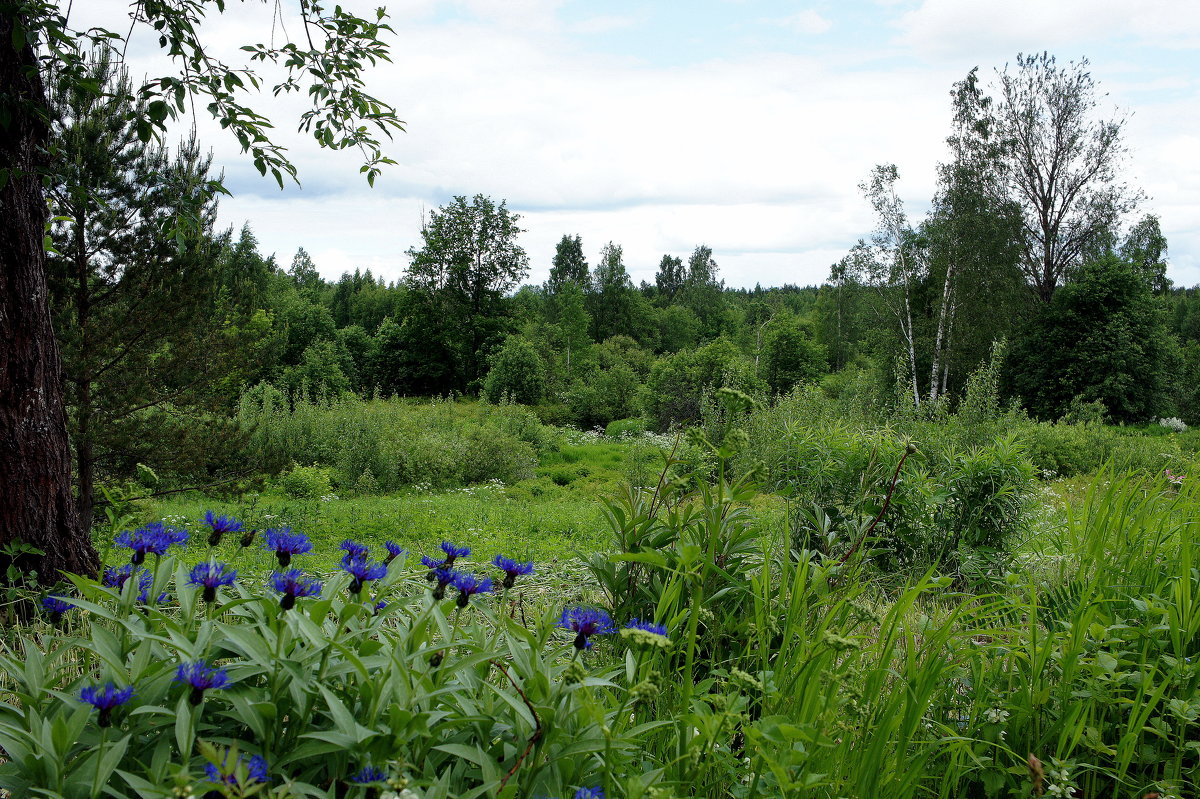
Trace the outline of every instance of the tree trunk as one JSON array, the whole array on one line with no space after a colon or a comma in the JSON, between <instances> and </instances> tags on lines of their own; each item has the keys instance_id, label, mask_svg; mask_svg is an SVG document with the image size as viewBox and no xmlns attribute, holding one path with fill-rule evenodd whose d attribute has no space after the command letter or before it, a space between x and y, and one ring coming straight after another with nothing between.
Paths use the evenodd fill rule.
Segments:
<instances>
[{"instance_id":1,"label":"tree trunk","mask_svg":"<svg viewBox=\"0 0 1200 799\"><path fill-rule=\"evenodd\" d=\"M944 349L949 351L949 332L947 328L947 321L953 289L952 284L954 274L953 261L947 267L943 288L943 292L935 341L933 350L929 396L931 401L937 401L939 394L940 367Z\"/></svg>"},{"instance_id":2,"label":"tree trunk","mask_svg":"<svg viewBox=\"0 0 1200 799\"><path fill-rule=\"evenodd\" d=\"M24 571L37 571L40 583L57 582L59 570L91 575L98 571L98 556L78 515L71 488L70 447L66 428L60 356L51 323L43 237L47 211L41 181L48 127L45 118L47 103L31 45L14 49L14 26L22 23L11 10L0 8L0 118L7 118L7 125L0 128L0 169L8 170L0 195L0 351L0 547L20 542L46 552L42 558L20 553L12 560ZM8 556L2 556L0 569L7 566Z\"/></svg>"}]
</instances>

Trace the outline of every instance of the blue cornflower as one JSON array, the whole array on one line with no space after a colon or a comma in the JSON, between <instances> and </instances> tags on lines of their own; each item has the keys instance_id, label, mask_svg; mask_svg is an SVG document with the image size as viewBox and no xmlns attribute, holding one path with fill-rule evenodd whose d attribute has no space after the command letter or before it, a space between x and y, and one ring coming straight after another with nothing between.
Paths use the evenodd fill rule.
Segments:
<instances>
[{"instance_id":1,"label":"blue cornflower","mask_svg":"<svg viewBox=\"0 0 1200 799\"><path fill-rule=\"evenodd\" d=\"M433 600L438 601L444 598L446 587L454 582L459 575L457 571L453 569L441 567L434 569L431 573L432 580L436 582L436 585L432 592Z\"/></svg>"},{"instance_id":2,"label":"blue cornflower","mask_svg":"<svg viewBox=\"0 0 1200 799\"><path fill-rule=\"evenodd\" d=\"M565 609L558 624L562 628L577 633L576 637L573 643L577 650L592 649L593 643L590 638L597 635L611 634L615 631L610 617L602 610L577 606L577 607Z\"/></svg>"},{"instance_id":3,"label":"blue cornflower","mask_svg":"<svg viewBox=\"0 0 1200 799\"><path fill-rule=\"evenodd\" d=\"M81 700L95 707L99 711L98 726L107 728L111 722L111 713L114 708L129 701L134 690L132 685L119 689L111 682L107 682L102 686L90 686L82 689L80 695Z\"/></svg>"},{"instance_id":4,"label":"blue cornflower","mask_svg":"<svg viewBox=\"0 0 1200 799\"><path fill-rule=\"evenodd\" d=\"M49 616L51 623L56 624L61 621L63 614L77 606L67 601L63 597L55 595L48 595L42 599L42 606Z\"/></svg>"},{"instance_id":5,"label":"blue cornflower","mask_svg":"<svg viewBox=\"0 0 1200 799\"><path fill-rule=\"evenodd\" d=\"M296 598L319 595L323 584L317 580L303 577L303 573L298 569L292 569L284 572L274 572L270 579L273 588L283 594L280 600L280 606L282 610L288 610L294 606Z\"/></svg>"},{"instance_id":6,"label":"blue cornflower","mask_svg":"<svg viewBox=\"0 0 1200 799\"><path fill-rule=\"evenodd\" d=\"M205 514L204 522L211 530L208 542L210 546L217 546L225 533L233 533L243 531L243 523L232 517L215 515L213 511L209 510Z\"/></svg>"},{"instance_id":7,"label":"blue cornflower","mask_svg":"<svg viewBox=\"0 0 1200 799\"><path fill-rule=\"evenodd\" d=\"M446 557L442 564L447 567L452 566L455 560L460 557L464 558L469 556L471 550L466 547L458 547L447 541L443 541L440 546Z\"/></svg>"},{"instance_id":8,"label":"blue cornflower","mask_svg":"<svg viewBox=\"0 0 1200 799\"><path fill-rule=\"evenodd\" d=\"M393 541L389 540L384 543L388 553L388 554L384 561L386 564L390 564L391 561L399 557L407 555L407 551L399 545Z\"/></svg>"},{"instance_id":9,"label":"blue cornflower","mask_svg":"<svg viewBox=\"0 0 1200 799\"><path fill-rule=\"evenodd\" d=\"M386 601L378 600L377 596L372 599L375 614L377 615L386 608L388 604Z\"/></svg>"},{"instance_id":10,"label":"blue cornflower","mask_svg":"<svg viewBox=\"0 0 1200 799\"><path fill-rule=\"evenodd\" d=\"M192 663L179 663L175 680L189 685L192 689L189 700L192 705L198 705L204 700L204 691L212 689L222 689L228 687L230 682L227 672L220 668L210 668L203 660Z\"/></svg>"},{"instance_id":11,"label":"blue cornflower","mask_svg":"<svg viewBox=\"0 0 1200 799\"><path fill-rule=\"evenodd\" d=\"M136 574L139 589L138 602L149 603L149 590L153 582L153 574L147 569L136 567L132 564L127 564L118 569L110 567L106 568L103 578L103 585L117 589L119 593L127 581ZM164 592L157 597L157 602L163 602L169 595Z\"/></svg>"},{"instance_id":12,"label":"blue cornflower","mask_svg":"<svg viewBox=\"0 0 1200 799\"><path fill-rule=\"evenodd\" d=\"M361 785L378 783L387 781L387 776L385 772L378 768L371 766L365 766L355 774L349 778L350 782Z\"/></svg>"},{"instance_id":13,"label":"blue cornflower","mask_svg":"<svg viewBox=\"0 0 1200 799\"><path fill-rule=\"evenodd\" d=\"M471 596L478 594L493 592L493 581L489 578L480 578L473 574L457 574L453 581L453 587L459 591L457 602L458 607L462 608L466 607Z\"/></svg>"},{"instance_id":14,"label":"blue cornflower","mask_svg":"<svg viewBox=\"0 0 1200 799\"><path fill-rule=\"evenodd\" d=\"M293 555L309 553L312 549L312 545L307 536L302 533L293 533L290 527L268 529L265 534L264 543L266 548L275 552L280 567L286 568L290 563Z\"/></svg>"},{"instance_id":15,"label":"blue cornflower","mask_svg":"<svg viewBox=\"0 0 1200 799\"><path fill-rule=\"evenodd\" d=\"M187 531L177 528L166 527L160 522L153 522L133 531L123 531L114 537L114 544L133 550L130 562L134 565L140 565L145 559L147 552L162 556L171 545L185 542L187 538Z\"/></svg>"},{"instance_id":16,"label":"blue cornflower","mask_svg":"<svg viewBox=\"0 0 1200 799\"><path fill-rule=\"evenodd\" d=\"M234 583L237 572L224 563L204 562L193 567L190 573L188 582L190 585L203 586L202 598L207 602L215 601L218 587L229 586Z\"/></svg>"},{"instance_id":17,"label":"blue cornflower","mask_svg":"<svg viewBox=\"0 0 1200 799\"><path fill-rule=\"evenodd\" d=\"M634 646L646 647L669 648L670 642L666 626L634 618L620 632L621 636Z\"/></svg>"},{"instance_id":18,"label":"blue cornflower","mask_svg":"<svg viewBox=\"0 0 1200 799\"><path fill-rule=\"evenodd\" d=\"M366 559L370 549L365 545L346 538L339 547L347 553L345 558L350 559Z\"/></svg>"},{"instance_id":19,"label":"blue cornflower","mask_svg":"<svg viewBox=\"0 0 1200 799\"><path fill-rule=\"evenodd\" d=\"M601 787L585 788L580 787L574 795L574 799L604 799L604 792Z\"/></svg>"},{"instance_id":20,"label":"blue cornflower","mask_svg":"<svg viewBox=\"0 0 1200 799\"><path fill-rule=\"evenodd\" d=\"M430 582L434 581L436 572L442 565L443 561L427 556L421 556L421 563L429 570L426 575L426 580Z\"/></svg>"},{"instance_id":21,"label":"blue cornflower","mask_svg":"<svg viewBox=\"0 0 1200 799\"><path fill-rule=\"evenodd\" d=\"M513 587L518 576L527 575L533 573L534 569L532 561L524 563L519 563L511 559L498 554L493 561L493 564L506 575L502 583L502 587L506 589Z\"/></svg>"},{"instance_id":22,"label":"blue cornflower","mask_svg":"<svg viewBox=\"0 0 1200 799\"><path fill-rule=\"evenodd\" d=\"M365 557L356 558L349 553L340 561L340 567L352 576L352 581L348 588L351 593L356 595L361 592L366 582L383 578L387 572L387 567L381 563L366 560Z\"/></svg>"},{"instance_id":23,"label":"blue cornflower","mask_svg":"<svg viewBox=\"0 0 1200 799\"><path fill-rule=\"evenodd\" d=\"M238 787L243 787L239 784L237 773L245 760L246 785L269 782L268 765L265 759L257 755L251 755L247 761L244 755L239 754L237 761L230 768L228 764L229 750L226 750L219 767L211 762L205 765L205 772L210 782Z\"/></svg>"},{"instance_id":24,"label":"blue cornflower","mask_svg":"<svg viewBox=\"0 0 1200 799\"><path fill-rule=\"evenodd\" d=\"M661 625L648 622L643 622L635 618L626 624L626 629L636 629L659 635L665 637L667 636L667 629L665 625Z\"/></svg>"}]
</instances>

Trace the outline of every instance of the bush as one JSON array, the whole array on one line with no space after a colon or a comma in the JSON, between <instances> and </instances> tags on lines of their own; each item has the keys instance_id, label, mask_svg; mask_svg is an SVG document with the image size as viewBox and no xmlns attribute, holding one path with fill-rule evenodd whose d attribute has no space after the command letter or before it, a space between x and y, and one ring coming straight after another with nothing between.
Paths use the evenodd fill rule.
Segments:
<instances>
[{"instance_id":1,"label":"bush","mask_svg":"<svg viewBox=\"0 0 1200 799\"><path fill-rule=\"evenodd\" d=\"M694 422L701 418L703 397L705 393L724 387L734 388L750 394L762 394L765 387L754 375L753 364L746 358L726 339L718 340L696 351L681 352L658 361L651 370L642 394L643 412L658 431L665 431L673 424Z\"/></svg>"},{"instance_id":2,"label":"bush","mask_svg":"<svg viewBox=\"0 0 1200 799\"><path fill-rule=\"evenodd\" d=\"M647 428L645 420L640 418L627 418L610 422L605 429L605 435L610 438L632 437L646 432Z\"/></svg>"},{"instance_id":3,"label":"bush","mask_svg":"<svg viewBox=\"0 0 1200 799\"><path fill-rule=\"evenodd\" d=\"M483 392L489 402L496 404L506 401L528 405L535 405L541 401L546 389L546 367L534 344L519 336L510 336L504 345L491 360L491 367L484 381Z\"/></svg>"},{"instance_id":4,"label":"bush","mask_svg":"<svg viewBox=\"0 0 1200 799\"><path fill-rule=\"evenodd\" d=\"M297 499L316 499L333 494L332 478L333 470L329 468L323 468L314 464L310 466L303 466L293 463L290 469L280 475L275 482L279 489L288 496Z\"/></svg>"},{"instance_id":5,"label":"bush","mask_svg":"<svg viewBox=\"0 0 1200 799\"><path fill-rule=\"evenodd\" d=\"M496 479L509 483L531 476L539 450L549 445L551 437L532 411L524 407L448 402L419 403L393 399L365 401L351 395L326 403L299 401L289 411L281 394L267 384L246 393L239 411L239 423L250 432L249 460L264 472L279 473L291 463L301 461L332 469L331 476L336 487L348 489L373 482L383 491L394 491L410 484L427 483L436 487L451 487ZM366 472L372 480L359 483Z\"/></svg>"}]
</instances>

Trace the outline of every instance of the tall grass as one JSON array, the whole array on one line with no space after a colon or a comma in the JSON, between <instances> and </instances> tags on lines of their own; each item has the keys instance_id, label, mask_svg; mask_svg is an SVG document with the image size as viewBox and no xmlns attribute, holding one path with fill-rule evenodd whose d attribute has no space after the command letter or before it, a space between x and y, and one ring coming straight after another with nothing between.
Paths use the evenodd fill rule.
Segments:
<instances>
[{"instance_id":1,"label":"tall grass","mask_svg":"<svg viewBox=\"0 0 1200 799\"><path fill-rule=\"evenodd\" d=\"M549 443L548 432L530 411L519 406L497 406L447 401L363 400L351 394L329 402L297 400L289 405L287 398L268 384L259 385L242 398L237 421L251 431L248 458L257 470L276 475L294 463L332 467L338 490L391 491L416 484L450 488L495 479L510 483L533 476L538 450Z\"/></svg>"}]
</instances>

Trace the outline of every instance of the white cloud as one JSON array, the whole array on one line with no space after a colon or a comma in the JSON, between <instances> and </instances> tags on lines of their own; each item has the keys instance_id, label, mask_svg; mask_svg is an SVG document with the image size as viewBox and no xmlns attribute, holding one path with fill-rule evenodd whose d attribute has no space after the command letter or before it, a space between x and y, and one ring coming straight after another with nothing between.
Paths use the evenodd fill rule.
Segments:
<instances>
[{"instance_id":1,"label":"white cloud","mask_svg":"<svg viewBox=\"0 0 1200 799\"><path fill-rule=\"evenodd\" d=\"M570 26L570 32L576 34L600 34L635 27L639 22L638 18L632 16L614 15L602 15L585 19Z\"/></svg>"},{"instance_id":2,"label":"white cloud","mask_svg":"<svg viewBox=\"0 0 1200 799\"><path fill-rule=\"evenodd\" d=\"M1018 51L1035 52L1073 47L1090 42L1131 37L1141 43L1160 47L1191 48L1200 44L1200 3L1171 0L1140 0L1135 4L1121 0L925 0L919 7L904 14L898 21L901 42L928 56L968 56L990 60L996 57L1010 57Z\"/></svg>"},{"instance_id":3,"label":"white cloud","mask_svg":"<svg viewBox=\"0 0 1200 799\"><path fill-rule=\"evenodd\" d=\"M293 127L304 97L253 96L248 103L277 120L276 140L290 149L305 186L280 192L269 179L260 179L229 136L202 120L201 141L212 147L240 196L222 203L222 222L238 225L247 218L265 246L287 263L298 246L306 247L328 277L359 265L395 279L406 262L404 250L418 243L419 208L439 205L452 194L488 193L522 214L536 281L543 279L554 245L564 233L581 233L591 259L608 239L623 244L634 278L650 280L663 252L687 255L698 242L712 245L729 285L819 282L832 262L873 224L856 187L875 163L896 162L912 217L931 196L950 120L948 90L973 64L1001 65L1019 50L1060 49L1081 40L1122 41L1128 31L1179 43L1195 32L1200 5L1146 2L1135 15L1115 0L1061 0L1055 3L928 0L900 19L899 49L885 55L846 44L835 57L751 51L674 66L590 51L587 35L565 31L557 21L558 0L424 0L395 7L392 65L382 65L369 76L370 91L395 105L409 128L385 149L397 161L369 191L357 171L357 153L323 151ZM1200 130L1200 90L1193 74L1164 74L1143 58L1114 46L1114 61L1093 63L1093 72L1114 103L1136 111L1128 126L1131 178L1153 197L1146 209L1161 214L1178 282L1200 281L1200 212L1192 199L1199 175L1194 130ZM220 56L234 60L237 44L269 38L270 7L248 4L205 23ZM111 20L123 13L124 0L96 0L86 6ZM618 31L622 18L599 16L576 25ZM441 22L438 9L465 10L476 16ZM1168 4L1178 9L1176 26L1161 22ZM154 50L144 30L137 41Z\"/></svg>"},{"instance_id":4,"label":"white cloud","mask_svg":"<svg viewBox=\"0 0 1200 799\"><path fill-rule=\"evenodd\" d=\"M828 32L833 26L833 22L812 9L805 9L780 21L783 26L803 34L817 35Z\"/></svg>"}]
</instances>

